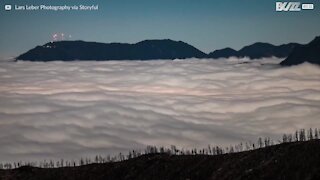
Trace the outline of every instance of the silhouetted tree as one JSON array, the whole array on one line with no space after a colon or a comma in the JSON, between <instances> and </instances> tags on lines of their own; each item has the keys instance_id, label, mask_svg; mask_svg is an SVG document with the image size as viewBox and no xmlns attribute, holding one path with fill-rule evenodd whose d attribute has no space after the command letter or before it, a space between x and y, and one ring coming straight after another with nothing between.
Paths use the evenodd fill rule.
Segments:
<instances>
[{"instance_id":1,"label":"silhouetted tree","mask_svg":"<svg viewBox=\"0 0 320 180\"><path fill-rule=\"evenodd\" d=\"M300 141L305 141L306 139L305 129L301 129L299 135L299 137Z\"/></svg>"},{"instance_id":2,"label":"silhouetted tree","mask_svg":"<svg viewBox=\"0 0 320 180\"><path fill-rule=\"evenodd\" d=\"M171 153L176 155L177 149L175 145L171 145Z\"/></svg>"},{"instance_id":3,"label":"silhouetted tree","mask_svg":"<svg viewBox=\"0 0 320 180\"><path fill-rule=\"evenodd\" d=\"M316 127L314 131L315 137L315 139L319 139L319 135L318 130Z\"/></svg>"},{"instance_id":4,"label":"silhouetted tree","mask_svg":"<svg viewBox=\"0 0 320 180\"><path fill-rule=\"evenodd\" d=\"M81 156L79 163L80 166L81 164L81 166L85 164L84 160Z\"/></svg>"},{"instance_id":5,"label":"silhouetted tree","mask_svg":"<svg viewBox=\"0 0 320 180\"><path fill-rule=\"evenodd\" d=\"M283 134L282 142L285 143L289 142L288 141L288 139L287 134Z\"/></svg>"},{"instance_id":6,"label":"silhouetted tree","mask_svg":"<svg viewBox=\"0 0 320 180\"><path fill-rule=\"evenodd\" d=\"M312 140L313 138L313 130L310 128L308 131L308 140Z\"/></svg>"},{"instance_id":7,"label":"silhouetted tree","mask_svg":"<svg viewBox=\"0 0 320 180\"><path fill-rule=\"evenodd\" d=\"M235 151L234 152L234 147L231 145L229 149L229 153L234 153Z\"/></svg>"},{"instance_id":8,"label":"silhouetted tree","mask_svg":"<svg viewBox=\"0 0 320 180\"><path fill-rule=\"evenodd\" d=\"M295 141L299 141L299 134L297 130L295 132Z\"/></svg>"}]
</instances>

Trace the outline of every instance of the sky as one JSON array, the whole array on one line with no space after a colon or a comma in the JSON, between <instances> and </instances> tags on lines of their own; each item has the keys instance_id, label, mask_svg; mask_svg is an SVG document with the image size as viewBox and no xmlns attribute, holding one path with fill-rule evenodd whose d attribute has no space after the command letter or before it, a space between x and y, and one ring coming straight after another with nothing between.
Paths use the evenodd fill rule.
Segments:
<instances>
[{"instance_id":1,"label":"sky","mask_svg":"<svg viewBox=\"0 0 320 180\"><path fill-rule=\"evenodd\" d=\"M217 49L228 47L239 49L246 45L259 41L272 43L277 45L290 42L307 43L320 34L320 0L307 1L315 4L315 10L296 12L275 12L275 0L204 0L199 1L193 0L110 0L101 1L95 0L90 1L78 0L58 1L46 0L2 0L0 4L0 58L16 56L38 45L46 44L54 33L63 33L71 36L70 40L79 40L103 42L112 42L135 43L147 39L165 39L182 40L207 53ZM21 5L38 5L42 4L49 5L99 5L99 10L93 11L4 11L4 4Z\"/></svg>"}]
</instances>

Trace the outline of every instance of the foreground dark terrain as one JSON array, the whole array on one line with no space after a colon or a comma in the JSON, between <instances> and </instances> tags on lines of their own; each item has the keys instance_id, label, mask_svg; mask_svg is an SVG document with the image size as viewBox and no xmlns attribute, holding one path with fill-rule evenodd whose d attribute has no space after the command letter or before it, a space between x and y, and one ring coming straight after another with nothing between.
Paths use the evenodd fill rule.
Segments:
<instances>
[{"instance_id":1,"label":"foreground dark terrain","mask_svg":"<svg viewBox=\"0 0 320 180\"><path fill-rule=\"evenodd\" d=\"M90 179L155 179L163 180L168 179L197 179L234 180L238 179L255 180L259 179L272 180L320 180L320 140L310 140L312 141L286 143L255 150L238 153L211 156L205 155L175 155L161 154L145 155L125 161L119 162L100 164L94 164L77 167L70 167L46 169L31 167L21 167L17 169L9 170L0 170L0 179L6 180L13 179L33 180L60 179L68 180L69 179L75 179L79 180Z\"/></svg>"}]
</instances>

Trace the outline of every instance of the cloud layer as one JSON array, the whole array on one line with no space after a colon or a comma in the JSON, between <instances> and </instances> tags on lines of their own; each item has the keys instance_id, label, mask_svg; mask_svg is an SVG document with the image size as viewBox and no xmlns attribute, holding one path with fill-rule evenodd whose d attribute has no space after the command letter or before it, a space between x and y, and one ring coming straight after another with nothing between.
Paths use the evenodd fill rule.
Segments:
<instances>
[{"instance_id":1,"label":"cloud layer","mask_svg":"<svg viewBox=\"0 0 320 180\"><path fill-rule=\"evenodd\" d=\"M169 146L173 144L183 148L200 147L205 147L209 144L226 145L237 143L241 141L255 141L258 136L269 136L273 138L280 138L282 133L290 133L298 128L320 127L320 68L311 64L282 68L275 65L282 60L276 59L265 59L261 61L248 61L244 59L229 58L217 61L196 59L167 61L121 61L99 62L51 62L47 63L37 62L0 62L0 161L31 160L55 159L60 158L71 159L99 154L112 154L129 150L142 148L146 145L159 145Z\"/></svg>"}]
</instances>

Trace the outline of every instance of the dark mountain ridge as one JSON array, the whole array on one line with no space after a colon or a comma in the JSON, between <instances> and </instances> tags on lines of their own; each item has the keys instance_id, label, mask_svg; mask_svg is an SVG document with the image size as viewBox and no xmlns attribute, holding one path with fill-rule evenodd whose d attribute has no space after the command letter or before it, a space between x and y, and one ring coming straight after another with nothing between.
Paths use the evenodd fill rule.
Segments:
<instances>
[{"instance_id":1,"label":"dark mountain ridge","mask_svg":"<svg viewBox=\"0 0 320 180\"><path fill-rule=\"evenodd\" d=\"M208 57L211 58L217 59L218 58L224 58L235 57L239 56L238 51L235 50L231 48L223 48L225 49L216 50L208 54Z\"/></svg>"},{"instance_id":2,"label":"dark mountain ridge","mask_svg":"<svg viewBox=\"0 0 320 180\"><path fill-rule=\"evenodd\" d=\"M281 144L244 152L219 155L183 155L153 154L143 155L139 157L119 162L113 162L98 164L93 164L76 167L46 168L25 167L9 170L0 170L0 179L7 180L49 180L53 179L74 180L82 180L93 179L97 180L104 179L127 180L142 179L164 180L177 179L204 180L208 179L215 180L282 180L286 179L295 180L320 180L320 140L311 140L309 141L300 141Z\"/></svg>"},{"instance_id":3,"label":"dark mountain ridge","mask_svg":"<svg viewBox=\"0 0 320 180\"><path fill-rule=\"evenodd\" d=\"M42 46L38 46L21 55L17 58L18 60L41 61L47 61L60 60L64 61L81 60L140 60L163 59L182 59L195 57L196 58L202 58L206 57L206 54L197 49L190 45L181 41L175 41L167 39L165 40L146 40L135 44L117 43L99 43L95 42L73 41L66 41L50 42Z\"/></svg>"},{"instance_id":4,"label":"dark mountain ridge","mask_svg":"<svg viewBox=\"0 0 320 180\"><path fill-rule=\"evenodd\" d=\"M320 65L320 36L318 36L308 44L304 45L296 46L290 54L285 60L280 63L281 65L286 66L297 65L306 62Z\"/></svg>"},{"instance_id":5,"label":"dark mountain ridge","mask_svg":"<svg viewBox=\"0 0 320 180\"><path fill-rule=\"evenodd\" d=\"M252 59L257 59L265 57L287 57L295 46L300 46L296 43L292 43L278 46L266 43L255 43L245 47L238 51L228 48L217 50L211 53L207 54L184 42L180 41L175 41L168 39L163 40L146 40L134 44L120 43L102 43L78 41L65 41L49 42L44 45L36 47L21 55L16 58L17 60L40 61L49 61L60 60L64 61L83 60L142 60L165 59L175 59L198 58L226 58L234 56L237 57L248 57Z\"/></svg>"},{"instance_id":6,"label":"dark mountain ridge","mask_svg":"<svg viewBox=\"0 0 320 180\"><path fill-rule=\"evenodd\" d=\"M293 43L285 44L277 46L267 43L258 42L251 45L243 47L243 48L238 51L235 50L230 48L220 49L222 50L217 50L208 54L209 59L210 58L219 58L240 57L248 57L251 59L257 59L270 57L274 57L283 58L288 56L296 46L298 46L301 44Z\"/></svg>"}]
</instances>

